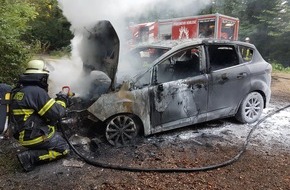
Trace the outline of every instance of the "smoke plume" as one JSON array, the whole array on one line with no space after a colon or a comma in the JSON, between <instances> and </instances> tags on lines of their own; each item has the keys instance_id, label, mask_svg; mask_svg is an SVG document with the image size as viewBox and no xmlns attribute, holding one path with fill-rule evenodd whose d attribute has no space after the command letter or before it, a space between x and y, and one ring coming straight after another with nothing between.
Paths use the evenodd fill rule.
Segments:
<instances>
[{"instance_id":1,"label":"smoke plume","mask_svg":"<svg viewBox=\"0 0 290 190\"><path fill-rule=\"evenodd\" d=\"M200 10L210 3L210 0L181 0L177 1L169 0L124 0L120 1L116 0L108 0L104 1L98 0L58 0L59 6L62 10L64 15L71 24L71 30L74 34L74 37L71 43L72 49L72 56L63 60L57 62L56 64L52 63L51 64L54 69L51 73L50 78L52 84L50 88L51 93L56 93L60 90L61 86L70 85L76 93L81 95L86 94L90 84L83 80L82 69L82 57L90 50L81 42L85 32L87 32L99 20L109 20L114 27L120 39L120 47L122 52L122 47L125 43L126 30L125 29L130 19L135 20L140 17L146 17L153 11L158 12L159 18L164 18L168 17L168 10L174 11L176 15L187 16L193 16L197 14L199 10ZM133 68L127 63L125 64L119 63L118 69ZM149 22L155 20L147 20Z\"/></svg>"}]
</instances>

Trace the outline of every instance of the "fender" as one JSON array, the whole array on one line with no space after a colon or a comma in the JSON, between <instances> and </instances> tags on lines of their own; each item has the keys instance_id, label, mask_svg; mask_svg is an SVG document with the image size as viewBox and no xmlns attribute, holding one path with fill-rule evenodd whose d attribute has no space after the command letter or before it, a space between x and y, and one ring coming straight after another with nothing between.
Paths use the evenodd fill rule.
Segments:
<instances>
[{"instance_id":1,"label":"fender","mask_svg":"<svg viewBox=\"0 0 290 190\"><path fill-rule=\"evenodd\" d=\"M254 92L255 91L260 92L263 97L265 102L264 103L264 107L265 109L268 105L270 101L271 95L271 89L268 87L269 85L261 80L254 79L251 81L251 85ZM268 81L268 83L271 83L271 81Z\"/></svg>"},{"instance_id":2,"label":"fender","mask_svg":"<svg viewBox=\"0 0 290 190\"><path fill-rule=\"evenodd\" d=\"M150 123L150 110L148 90L140 89L141 90L130 91L126 91L120 90L120 91L107 94L103 94L97 101L88 108L87 110L100 120L103 121L113 116L121 113L126 114L134 114L142 120L145 129L149 129ZM145 135L150 134L150 130L144 130Z\"/></svg>"}]
</instances>

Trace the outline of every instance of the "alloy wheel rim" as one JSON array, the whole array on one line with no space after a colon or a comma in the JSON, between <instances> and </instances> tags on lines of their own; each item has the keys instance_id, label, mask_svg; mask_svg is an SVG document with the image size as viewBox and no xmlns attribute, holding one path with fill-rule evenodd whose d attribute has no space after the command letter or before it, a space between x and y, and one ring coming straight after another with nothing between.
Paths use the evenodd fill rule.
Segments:
<instances>
[{"instance_id":1,"label":"alloy wheel rim","mask_svg":"<svg viewBox=\"0 0 290 190\"><path fill-rule=\"evenodd\" d=\"M259 116L261 111L261 104L260 100L256 97L252 97L254 98L250 98L245 107L245 114L248 119L252 120Z\"/></svg>"},{"instance_id":2,"label":"alloy wheel rim","mask_svg":"<svg viewBox=\"0 0 290 190\"><path fill-rule=\"evenodd\" d=\"M132 118L128 116L124 115L119 115L121 116L117 116L111 120L108 124L106 128L106 137L109 143L115 146L121 145L125 145L135 138L137 134L137 128L136 124Z\"/></svg>"}]
</instances>

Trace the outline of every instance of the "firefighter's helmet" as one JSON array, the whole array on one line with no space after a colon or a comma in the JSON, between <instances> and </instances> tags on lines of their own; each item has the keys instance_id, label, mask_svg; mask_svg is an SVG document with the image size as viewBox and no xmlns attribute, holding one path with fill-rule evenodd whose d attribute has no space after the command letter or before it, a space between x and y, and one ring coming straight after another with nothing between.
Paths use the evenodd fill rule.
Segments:
<instances>
[{"instance_id":1,"label":"firefighter's helmet","mask_svg":"<svg viewBox=\"0 0 290 190\"><path fill-rule=\"evenodd\" d=\"M45 64L46 63L42 60L32 60L28 62L26 70L24 73L27 74L47 74L50 72L46 69Z\"/></svg>"}]
</instances>

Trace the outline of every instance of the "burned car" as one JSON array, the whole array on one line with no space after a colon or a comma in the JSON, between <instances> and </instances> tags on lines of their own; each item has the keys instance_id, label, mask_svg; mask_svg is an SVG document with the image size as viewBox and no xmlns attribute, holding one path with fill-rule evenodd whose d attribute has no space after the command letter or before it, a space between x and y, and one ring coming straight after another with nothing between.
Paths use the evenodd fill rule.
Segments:
<instances>
[{"instance_id":1,"label":"burned car","mask_svg":"<svg viewBox=\"0 0 290 190\"><path fill-rule=\"evenodd\" d=\"M160 56L151 60L150 66L143 70L129 81L123 83L121 87L97 97L90 105L87 110L96 118L105 123L105 136L109 143L113 145L123 145L133 140L140 134L147 135L221 118L234 117L242 123L252 123L258 120L261 115L263 110L269 103L271 92L270 88L272 67L262 57L254 45L248 43L235 41L226 41L206 39L192 39L181 41L170 41L156 42L152 44L144 45L138 50L155 49L154 51L160 50ZM115 82L114 77L110 79Z\"/></svg>"}]
</instances>

